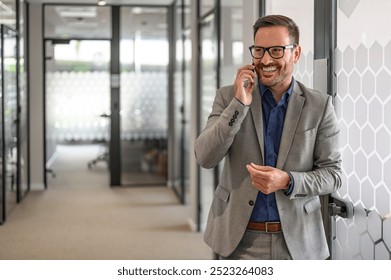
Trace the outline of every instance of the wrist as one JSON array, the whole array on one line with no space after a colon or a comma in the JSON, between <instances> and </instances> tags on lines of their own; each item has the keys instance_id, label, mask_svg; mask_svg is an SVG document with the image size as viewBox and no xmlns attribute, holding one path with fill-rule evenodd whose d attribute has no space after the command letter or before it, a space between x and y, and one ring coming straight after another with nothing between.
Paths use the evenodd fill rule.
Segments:
<instances>
[{"instance_id":1,"label":"wrist","mask_svg":"<svg viewBox=\"0 0 391 280\"><path fill-rule=\"evenodd\" d=\"M291 173L290 172L286 172L287 176L288 174L289 180L287 186L283 191L286 195L290 195L292 193L294 186L294 179Z\"/></svg>"},{"instance_id":2,"label":"wrist","mask_svg":"<svg viewBox=\"0 0 391 280\"><path fill-rule=\"evenodd\" d=\"M291 183L291 178L287 172L283 172L285 173L284 179L285 183L283 188L284 190L288 190L292 182Z\"/></svg>"}]
</instances>

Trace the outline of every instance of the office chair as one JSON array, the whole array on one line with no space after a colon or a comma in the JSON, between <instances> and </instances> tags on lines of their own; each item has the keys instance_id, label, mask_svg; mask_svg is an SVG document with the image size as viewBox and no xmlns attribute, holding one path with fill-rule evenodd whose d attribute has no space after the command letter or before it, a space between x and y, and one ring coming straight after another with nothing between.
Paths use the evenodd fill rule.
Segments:
<instances>
[{"instance_id":1,"label":"office chair","mask_svg":"<svg viewBox=\"0 0 391 280\"><path fill-rule=\"evenodd\" d=\"M103 151L95 158L87 163L89 170L99 162L108 162L109 160L109 145L108 141L104 138L103 140L99 141L99 142L103 148ZM99 116L105 118L110 118L110 115L108 114L103 114Z\"/></svg>"}]
</instances>

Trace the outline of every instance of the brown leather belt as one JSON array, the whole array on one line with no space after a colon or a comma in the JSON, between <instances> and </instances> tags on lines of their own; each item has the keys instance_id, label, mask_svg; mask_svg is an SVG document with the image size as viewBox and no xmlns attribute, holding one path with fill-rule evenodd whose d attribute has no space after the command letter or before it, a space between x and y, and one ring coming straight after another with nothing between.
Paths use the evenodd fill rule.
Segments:
<instances>
[{"instance_id":1,"label":"brown leather belt","mask_svg":"<svg viewBox=\"0 0 391 280\"><path fill-rule=\"evenodd\" d=\"M257 230L272 233L277 233L282 231L281 223L279 222L249 222L247 226L247 229Z\"/></svg>"}]
</instances>

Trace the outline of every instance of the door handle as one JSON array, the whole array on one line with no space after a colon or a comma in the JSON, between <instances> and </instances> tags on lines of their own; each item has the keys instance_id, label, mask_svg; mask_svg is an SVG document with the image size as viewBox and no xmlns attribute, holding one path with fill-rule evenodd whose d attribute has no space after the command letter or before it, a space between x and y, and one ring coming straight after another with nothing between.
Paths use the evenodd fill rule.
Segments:
<instances>
[{"instance_id":1,"label":"door handle","mask_svg":"<svg viewBox=\"0 0 391 280\"><path fill-rule=\"evenodd\" d=\"M334 217L337 216L348 219L353 217L354 215L354 207L352 202L346 199L338 198L333 196L329 196L329 206L328 204L329 215Z\"/></svg>"}]
</instances>

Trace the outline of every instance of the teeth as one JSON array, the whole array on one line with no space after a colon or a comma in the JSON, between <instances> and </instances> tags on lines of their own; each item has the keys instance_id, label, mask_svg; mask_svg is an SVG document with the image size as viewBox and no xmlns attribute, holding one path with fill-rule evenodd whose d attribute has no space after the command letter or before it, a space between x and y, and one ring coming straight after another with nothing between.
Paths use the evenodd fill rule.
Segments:
<instances>
[{"instance_id":1,"label":"teeth","mask_svg":"<svg viewBox=\"0 0 391 280\"><path fill-rule=\"evenodd\" d=\"M278 67L263 67L263 71L266 72L272 72L278 69L276 68Z\"/></svg>"}]
</instances>

